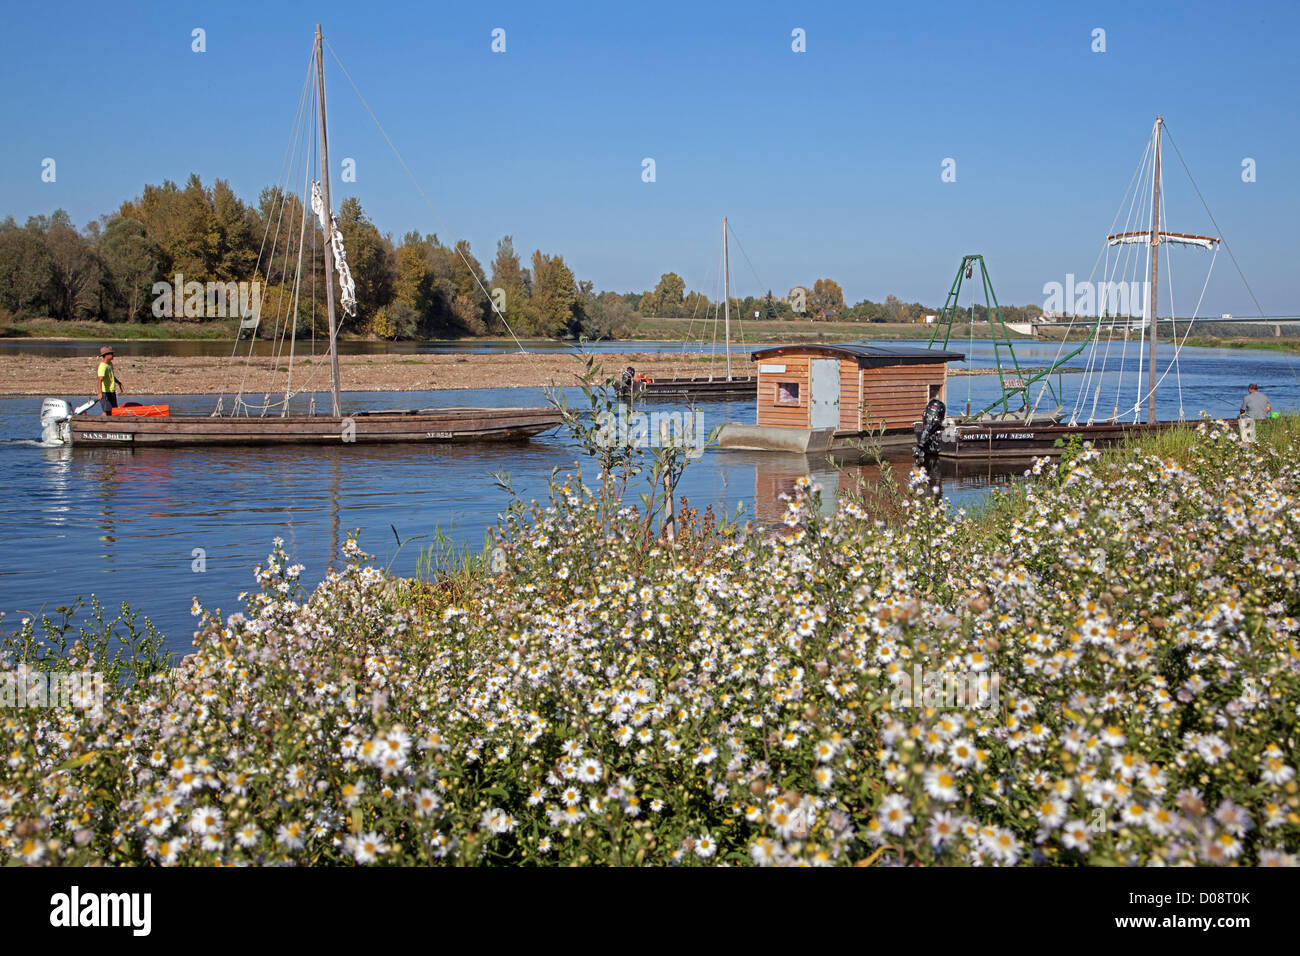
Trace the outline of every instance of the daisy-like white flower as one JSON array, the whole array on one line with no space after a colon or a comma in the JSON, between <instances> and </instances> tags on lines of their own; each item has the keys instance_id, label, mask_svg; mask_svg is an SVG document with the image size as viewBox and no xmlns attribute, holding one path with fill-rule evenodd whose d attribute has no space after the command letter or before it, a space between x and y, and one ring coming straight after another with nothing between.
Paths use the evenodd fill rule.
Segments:
<instances>
[{"instance_id":1,"label":"daisy-like white flower","mask_svg":"<svg viewBox=\"0 0 1300 956\"><path fill-rule=\"evenodd\" d=\"M976 749L969 739L959 738L951 743L948 749L949 757L958 767L965 768L973 765L976 761Z\"/></svg>"},{"instance_id":2,"label":"daisy-like white flower","mask_svg":"<svg viewBox=\"0 0 1300 956\"><path fill-rule=\"evenodd\" d=\"M961 822L960 818L946 811L940 811L932 815L928 829L929 840L931 847L938 847L946 844L958 834Z\"/></svg>"},{"instance_id":3,"label":"daisy-like white flower","mask_svg":"<svg viewBox=\"0 0 1300 956\"><path fill-rule=\"evenodd\" d=\"M485 811L480 820L480 825L494 834L499 834L508 832L514 828L515 824L514 818L501 808L494 807Z\"/></svg>"},{"instance_id":4,"label":"daisy-like white flower","mask_svg":"<svg viewBox=\"0 0 1300 956\"><path fill-rule=\"evenodd\" d=\"M915 820L909 811L909 802L906 797L898 794L889 794L884 799L877 815L881 828L886 832L893 835L901 835L905 833L907 826Z\"/></svg>"},{"instance_id":5,"label":"daisy-like white flower","mask_svg":"<svg viewBox=\"0 0 1300 956\"><path fill-rule=\"evenodd\" d=\"M1011 830L1000 827L988 828L992 832L982 832L982 846L988 853L1001 863L1009 865L1013 864L1018 860L1021 850L1020 845Z\"/></svg>"},{"instance_id":6,"label":"daisy-like white flower","mask_svg":"<svg viewBox=\"0 0 1300 956\"><path fill-rule=\"evenodd\" d=\"M694 840L694 851L699 858L706 859L712 857L715 853L717 848L716 844L707 832Z\"/></svg>"},{"instance_id":7,"label":"daisy-like white flower","mask_svg":"<svg viewBox=\"0 0 1300 956\"><path fill-rule=\"evenodd\" d=\"M427 817L439 808L441 804L441 800L435 792L426 788L418 792L414 799L415 811L418 817Z\"/></svg>"},{"instance_id":8,"label":"daisy-like white flower","mask_svg":"<svg viewBox=\"0 0 1300 956\"><path fill-rule=\"evenodd\" d=\"M819 762L829 762L835 757L838 749L835 743L830 740L822 740L815 745L814 754Z\"/></svg>"},{"instance_id":9,"label":"daisy-like white flower","mask_svg":"<svg viewBox=\"0 0 1300 956\"><path fill-rule=\"evenodd\" d=\"M830 789L834 780L834 772L832 768L828 766L823 765L815 768L813 773L814 781L819 789Z\"/></svg>"},{"instance_id":10,"label":"daisy-like white flower","mask_svg":"<svg viewBox=\"0 0 1300 956\"><path fill-rule=\"evenodd\" d=\"M354 836L350 834L345 841L345 847L359 864L367 864L373 862L388 851L389 847L378 833L371 831Z\"/></svg>"},{"instance_id":11,"label":"daisy-like white flower","mask_svg":"<svg viewBox=\"0 0 1300 956\"><path fill-rule=\"evenodd\" d=\"M249 822L235 831L235 838L238 844L244 848L250 848L256 845L261 837L257 827Z\"/></svg>"},{"instance_id":12,"label":"daisy-like white flower","mask_svg":"<svg viewBox=\"0 0 1300 956\"><path fill-rule=\"evenodd\" d=\"M692 760L693 765L706 764L710 763L717 758L718 752L710 743L706 741L701 746Z\"/></svg>"},{"instance_id":13,"label":"daisy-like white flower","mask_svg":"<svg viewBox=\"0 0 1300 956\"><path fill-rule=\"evenodd\" d=\"M1123 805L1121 809L1121 819L1125 824L1132 825L1143 825L1147 821L1148 813L1147 809L1141 802L1134 800L1128 800Z\"/></svg>"},{"instance_id":14,"label":"daisy-like white flower","mask_svg":"<svg viewBox=\"0 0 1300 956\"><path fill-rule=\"evenodd\" d=\"M576 772L577 779L583 782L592 783L600 780L603 772L602 764L597 760L589 757L580 759L577 765Z\"/></svg>"},{"instance_id":15,"label":"daisy-like white flower","mask_svg":"<svg viewBox=\"0 0 1300 956\"><path fill-rule=\"evenodd\" d=\"M189 826L192 832L199 835L219 832L222 824L222 815L220 810L215 808L201 807L195 809L191 816Z\"/></svg>"},{"instance_id":16,"label":"daisy-like white flower","mask_svg":"<svg viewBox=\"0 0 1300 956\"><path fill-rule=\"evenodd\" d=\"M276 840L288 849L293 850L301 848L304 844L304 826L299 822L293 821L282 825L277 829Z\"/></svg>"},{"instance_id":17,"label":"daisy-like white flower","mask_svg":"<svg viewBox=\"0 0 1300 956\"><path fill-rule=\"evenodd\" d=\"M1055 828L1064 820L1067 809L1065 802L1056 796L1050 796L1039 800L1035 808L1035 813L1040 824L1049 829Z\"/></svg>"},{"instance_id":18,"label":"daisy-like white flower","mask_svg":"<svg viewBox=\"0 0 1300 956\"><path fill-rule=\"evenodd\" d=\"M1091 832L1087 823L1079 818L1066 823L1061 832L1061 842L1068 849L1074 849L1086 854L1091 848Z\"/></svg>"},{"instance_id":19,"label":"daisy-like white flower","mask_svg":"<svg viewBox=\"0 0 1300 956\"><path fill-rule=\"evenodd\" d=\"M1295 776L1294 768L1285 763L1283 759L1278 756L1266 755L1262 762L1261 777L1265 782L1275 786L1282 786L1290 782Z\"/></svg>"},{"instance_id":20,"label":"daisy-like white flower","mask_svg":"<svg viewBox=\"0 0 1300 956\"><path fill-rule=\"evenodd\" d=\"M36 864L44 855L46 851L46 846L42 841L30 837L26 838L18 849L18 853L27 864Z\"/></svg>"},{"instance_id":21,"label":"daisy-like white flower","mask_svg":"<svg viewBox=\"0 0 1300 956\"><path fill-rule=\"evenodd\" d=\"M937 766L927 769L924 775L923 781L926 792L931 798L943 802L952 802L958 799L958 788L956 779L948 769Z\"/></svg>"}]
</instances>

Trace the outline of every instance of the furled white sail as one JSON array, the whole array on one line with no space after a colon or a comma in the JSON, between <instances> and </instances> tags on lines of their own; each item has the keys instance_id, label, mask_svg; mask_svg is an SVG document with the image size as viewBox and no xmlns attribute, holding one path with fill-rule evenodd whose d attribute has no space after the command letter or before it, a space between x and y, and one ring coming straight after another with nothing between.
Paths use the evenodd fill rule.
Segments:
<instances>
[{"instance_id":1,"label":"furled white sail","mask_svg":"<svg viewBox=\"0 0 1300 956\"><path fill-rule=\"evenodd\" d=\"M335 269L338 275L340 287L340 304L345 316L356 316L356 297L355 284L347 262L343 238L332 212L329 215L329 224L327 229L326 215L320 182L313 180L311 190L311 205L321 224L322 229L330 233Z\"/></svg>"},{"instance_id":2,"label":"furled white sail","mask_svg":"<svg viewBox=\"0 0 1300 956\"><path fill-rule=\"evenodd\" d=\"M1171 243L1192 246L1212 250L1220 240L1211 237L1161 231L1159 235L1161 243ZM1107 237L1109 245L1134 244L1150 244L1151 232L1128 232Z\"/></svg>"}]
</instances>

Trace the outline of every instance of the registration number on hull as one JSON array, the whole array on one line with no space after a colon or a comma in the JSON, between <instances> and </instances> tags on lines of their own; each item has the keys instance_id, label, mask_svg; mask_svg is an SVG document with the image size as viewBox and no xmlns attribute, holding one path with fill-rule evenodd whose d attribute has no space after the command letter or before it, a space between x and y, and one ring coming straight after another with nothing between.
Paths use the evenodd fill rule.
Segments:
<instances>
[{"instance_id":1,"label":"registration number on hull","mask_svg":"<svg viewBox=\"0 0 1300 956\"><path fill-rule=\"evenodd\" d=\"M129 442L133 441L134 435L129 432L83 432L75 434L75 438L90 441L106 441Z\"/></svg>"},{"instance_id":2,"label":"registration number on hull","mask_svg":"<svg viewBox=\"0 0 1300 956\"><path fill-rule=\"evenodd\" d=\"M426 433L428 438L433 439L443 439L445 440L454 438L454 433L447 431L432 431Z\"/></svg>"},{"instance_id":3,"label":"registration number on hull","mask_svg":"<svg viewBox=\"0 0 1300 956\"><path fill-rule=\"evenodd\" d=\"M981 441L986 442L990 440L1033 440L1036 434L1032 432L1006 432L1004 433L994 433L990 435L989 433L962 434L960 439L964 442L971 441Z\"/></svg>"}]
</instances>

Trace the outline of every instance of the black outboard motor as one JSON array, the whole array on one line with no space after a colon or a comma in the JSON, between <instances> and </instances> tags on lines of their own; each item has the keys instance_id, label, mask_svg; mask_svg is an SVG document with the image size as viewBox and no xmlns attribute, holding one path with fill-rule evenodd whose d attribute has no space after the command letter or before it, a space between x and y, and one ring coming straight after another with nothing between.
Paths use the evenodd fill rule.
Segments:
<instances>
[{"instance_id":1,"label":"black outboard motor","mask_svg":"<svg viewBox=\"0 0 1300 956\"><path fill-rule=\"evenodd\" d=\"M927 404L922 418L921 427L914 450L914 462L916 466L931 470L937 462L940 449L940 439L944 421L946 417L946 404L938 398L934 398Z\"/></svg>"},{"instance_id":2,"label":"black outboard motor","mask_svg":"<svg viewBox=\"0 0 1300 956\"><path fill-rule=\"evenodd\" d=\"M632 391L635 380L635 369L631 366L627 366L622 373L621 380L622 389L630 395Z\"/></svg>"}]
</instances>

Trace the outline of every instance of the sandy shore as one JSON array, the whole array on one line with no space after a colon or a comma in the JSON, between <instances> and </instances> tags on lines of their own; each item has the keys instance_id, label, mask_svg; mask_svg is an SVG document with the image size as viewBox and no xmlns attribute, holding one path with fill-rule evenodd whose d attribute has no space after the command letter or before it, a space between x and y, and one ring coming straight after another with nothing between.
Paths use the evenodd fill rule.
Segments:
<instances>
[{"instance_id":1,"label":"sandy shore","mask_svg":"<svg viewBox=\"0 0 1300 956\"><path fill-rule=\"evenodd\" d=\"M575 385L585 366L581 358L567 353L497 354L345 355L340 358L340 374L343 391L405 391ZM230 392L240 389L253 394L286 389L287 362L260 357L248 363L215 357L120 357L114 361L127 400L142 401L152 396ZM97 357L0 356L0 395L93 396ZM709 374L709 358L675 353L627 353L597 355L605 375L617 375L627 364L653 377ZM329 364L319 358L295 360L292 377L294 390L329 390ZM733 374L755 374L757 368L744 356L733 355ZM725 374L721 357L713 360L714 375Z\"/></svg>"}]
</instances>

